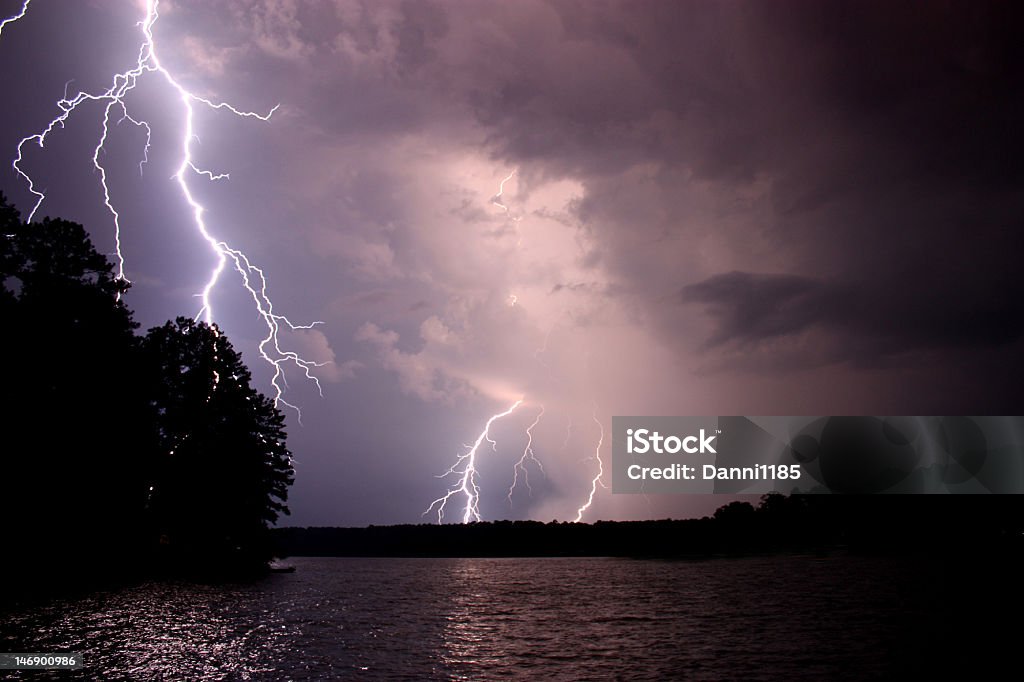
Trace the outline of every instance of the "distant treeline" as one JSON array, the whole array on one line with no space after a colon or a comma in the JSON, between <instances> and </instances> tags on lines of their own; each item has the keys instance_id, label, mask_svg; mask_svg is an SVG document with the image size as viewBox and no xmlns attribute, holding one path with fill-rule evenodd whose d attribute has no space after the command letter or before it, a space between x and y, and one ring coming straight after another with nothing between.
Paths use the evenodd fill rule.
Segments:
<instances>
[{"instance_id":1,"label":"distant treeline","mask_svg":"<svg viewBox=\"0 0 1024 682\"><path fill-rule=\"evenodd\" d=\"M0 356L5 362L0 404L0 532L3 541L4 572L15 577L0 588L17 592L26 581L56 586L115 574L250 569L265 565L270 557L267 531L284 507L293 471L280 412L250 385L251 376L238 354L218 328L183 317L142 334L122 298L130 285L94 247L82 225L58 219L26 224L0 194Z\"/></svg>"},{"instance_id":2,"label":"distant treeline","mask_svg":"<svg viewBox=\"0 0 1024 682\"><path fill-rule=\"evenodd\" d=\"M271 531L281 556L470 557L562 557L566 556L695 557L787 551L818 551L841 547L853 551L876 552L912 551L961 553L967 550L1020 551L1024 529L1024 497L1007 495L971 496L936 495L900 496L849 496L827 495L786 496L772 494L764 496L757 507L747 502L732 502L718 509L712 517L684 520L571 522L503 521L464 524L372 526L364 528L282 528Z\"/></svg>"}]
</instances>

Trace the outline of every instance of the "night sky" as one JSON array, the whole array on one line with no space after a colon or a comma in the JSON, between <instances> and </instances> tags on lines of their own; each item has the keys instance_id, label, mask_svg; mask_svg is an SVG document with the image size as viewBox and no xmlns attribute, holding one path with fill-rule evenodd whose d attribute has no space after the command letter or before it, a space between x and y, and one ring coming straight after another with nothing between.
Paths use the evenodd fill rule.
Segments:
<instances>
[{"instance_id":1,"label":"night sky","mask_svg":"<svg viewBox=\"0 0 1024 682\"><path fill-rule=\"evenodd\" d=\"M265 270L276 310L297 322L324 321L313 330L282 334L283 345L319 362L323 396L292 365L285 398L302 409L302 423L289 411L289 442L297 463L286 525L358 525L437 520L420 515L453 479L439 479L491 416L523 397L523 405L491 430L497 446L480 450L481 515L496 518L572 519L590 489L600 422L610 436L611 415L1021 414L1024 346L1024 164L1021 12L1017 3L947 2L383 2L162 0L154 35L162 63L195 94L261 113L281 105L268 122L197 109L196 163L230 180L189 179L212 230ZM126 102L132 117L149 121L153 135L148 163L139 170L146 133L127 122L112 127L103 161L122 224L129 304L144 328L199 311L198 295L215 263L171 177L180 161L182 102L159 74L146 74ZM0 34L0 157L14 158L19 140L46 127L64 90L100 92L138 57L144 2L33 0L26 15ZM82 106L42 149L27 144L23 167L48 194L38 214L81 221L103 253L113 254L113 230L91 156L101 134L102 104ZM255 352L264 329L236 273L228 271L213 292L215 316L269 394L271 370ZM584 520L701 515L721 504L721 497L615 496L600 487ZM547 473L529 465L532 496L522 487L505 499L529 426L544 407L532 444ZM34 199L10 169L0 173L0 189L27 216ZM2 1L0 17L16 13L22 2Z\"/></svg>"}]
</instances>

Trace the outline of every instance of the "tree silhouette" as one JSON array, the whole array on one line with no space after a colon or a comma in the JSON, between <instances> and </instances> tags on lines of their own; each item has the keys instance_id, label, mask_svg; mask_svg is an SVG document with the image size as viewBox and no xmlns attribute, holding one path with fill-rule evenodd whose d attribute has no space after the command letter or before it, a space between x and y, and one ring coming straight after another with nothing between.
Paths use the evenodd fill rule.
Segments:
<instances>
[{"instance_id":1,"label":"tree silhouette","mask_svg":"<svg viewBox=\"0 0 1024 682\"><path fill-rule=\"evenodd\" d=\"M0 355L5 361L4 385L0 395L0 412L4 416L0 522L28 544L40 562L73 556L88 563L97 561L118 562L137 553L141 540L147 462L155 442L152 417L141 379L141 350L131 313L118 298L129 286L114 276L111 264L96 251L82 226L62 219L26 224L0 194L0 314L5 330L0 336Z\"/></svg>"},{"instance_id":2,"label":"tree silhouette","mask_svg":"<svg viewBox=\"0 0 1024 682\"><path fill-rule=\"evenodd\" d=\"M269 560L267 525L288 511L285 503L293 475L290 453L285 444L284 417L271 401L250 386L251 376L237 352L216 326L181 318L149 331L144 343L149 366L154 369L152 402L156 406L160 445L150 504L164 554L186 562L196 557L223 564L252 564Z\"/></svg>"},{"instance_id":3,"label":"tree silhouette","mask_svg":"<svg viewBox=\"0 0 1024 682\"><path fill-rule=\"evenodd\" d=\"M25 579L71 579L89 572L130 571L155 558L161 568L180 562L191 569L260 567L270 558L267 527L283 512L293 470L281 413L250 385L251 375L224 335L215 327L181 318L139 338L131 311L121 302L129 284L115 276L111 263L96 251L82 226L62 219L26 224L0 193L0 355L6 362L0 399L0 532L8 543L8 559Z\"/></svg>"}]
</instances>

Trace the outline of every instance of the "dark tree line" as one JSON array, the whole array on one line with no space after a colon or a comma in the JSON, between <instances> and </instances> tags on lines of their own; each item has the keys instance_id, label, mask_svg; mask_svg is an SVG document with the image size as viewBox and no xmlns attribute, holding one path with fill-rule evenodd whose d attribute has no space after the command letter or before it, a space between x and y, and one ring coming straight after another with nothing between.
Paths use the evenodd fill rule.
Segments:
<instances>
[{"instance_id":1,"label":"dark tree line","mask_svg":"<svg viewBox=\"0 0 1024 682\"><path fill-rule=\"evenodd\" d=\"M251 568L265 565L270 556L268 528L283 512L293 474L281 412L251 386L251 374L218 327L181 318L141 335L122 297L129 285L116 277L110 262L95 250L83 226L59 219L26 224L0 194L0 357L5 365L0 402L0 516L6 568L28 575L151 568L170 569Z\"/></svg>"},{"instance_id":2,"label":"dark tree line","mask_svg":"<svg viewBox=\"0 0 1024 682\"><path fill-rule=\"evenodd\" d=\"M784 495L773 493L762 496L758 505L736 500L721 506L711 517L638 521L599 521L592 523L518 521L380 526L362 528L296 527L276 528L272 532L283 556L471 557L561 557L608 556L646 558L698 558L794 552L830 553L835 551L887 555L912 554L936 556L947 562L957 557L978 560L995 557L1018 570L1024 546L1024 512L1019 495Z\"/></svg>"}]
</instances>

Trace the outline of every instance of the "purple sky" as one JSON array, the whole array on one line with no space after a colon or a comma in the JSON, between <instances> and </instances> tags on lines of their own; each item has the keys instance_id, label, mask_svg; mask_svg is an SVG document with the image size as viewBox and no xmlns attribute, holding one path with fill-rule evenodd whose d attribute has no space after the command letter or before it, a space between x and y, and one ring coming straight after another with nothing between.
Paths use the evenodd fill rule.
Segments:
<instances>
[{"instance_id":1,"label":"purple sky","mask_svg":"<svg viewBox=\"0 0 1024 682\"><path fill-rule=\"evenodd\" d=\"M771 2L344 2L163 0L154 35L163 64L193 93L260 113L281 105L269 122L198 110L196 162L231 180L190 179L214 233L243 251L266 272L275 309L297 322L324 321L316 330L282 335L283 344L321 362L324 398L292 367L286 398L303 409L303 425L288 417L297 470L288 525L412 523L447 486L442 474L492 415L524 396L525 403L491 431L498 448L480 451L483 518L571 519L589 491L599 419L607 431L612 414L1020 414L1024 323L1022 139L1022 21L1015 3ZM131 114L150 123L154 143L141 176L142 130L126 122L112 129L105 156L113 203L121 213L130 306L145 327L200 309L197 298L216 259L197 233L174 181L183 119L180 99L157 74L147 74L126 101ZM63 92L100 91L137 59L145 8L139 2L34 0L25 16L0 34L0 150L13 160L18 141L47 125ZM113 228L90 156L101 132L102 104L82 107L41 149L27 146L24 167L48 193L40 213L85 223L101 251L113 253ZM215 315L268 393L271 373L255 352L264 329L236 274L227 272L213 293ZM584 520L702 515L722 502L721 498L616 496L600 488ZM544 407L532 444L548 475L530 468L533 493L504 498L529 425ZM0 189L26 214L33 199L13 170L0 175ZM14 15L22 3L3 0L0 16Z\"/></svg>"}]
</instances>

